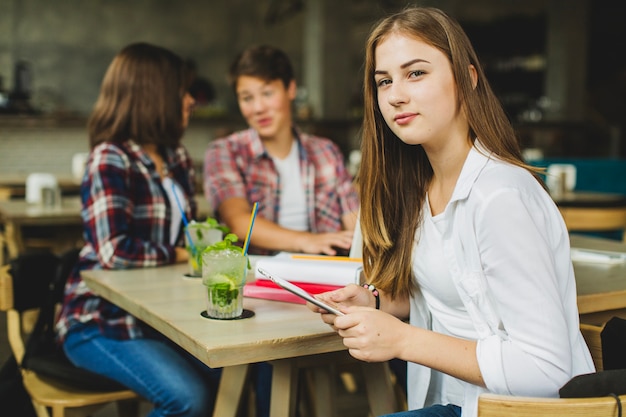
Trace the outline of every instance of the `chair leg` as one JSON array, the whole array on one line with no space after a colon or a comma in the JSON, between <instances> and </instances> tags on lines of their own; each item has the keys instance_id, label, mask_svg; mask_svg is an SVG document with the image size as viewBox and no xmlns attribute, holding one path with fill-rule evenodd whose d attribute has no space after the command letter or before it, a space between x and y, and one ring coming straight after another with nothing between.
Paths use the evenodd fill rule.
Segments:
<instances>
[{"instance_id":1,"label":"chair leg","mask_svg":"<svg viewBox=\"0 0 626 417\"><path fill-rule=\"evenodd\" d=\"M129 399L127 400L123 400L117 401L117 408L119 417L139 417L139 411L140 399Z\"/></svg>"},{"instance_id":2,"label":"chair leg","mask_svg":"<svg viewBox=\"0 0 626 417\"><path fill-rule=\"evenodd\" d=\"M33 405L33 407L37 415L37 417L50 417L50 415L46 407L33 401L31 401Z\"/></svg>"}]
</instances>

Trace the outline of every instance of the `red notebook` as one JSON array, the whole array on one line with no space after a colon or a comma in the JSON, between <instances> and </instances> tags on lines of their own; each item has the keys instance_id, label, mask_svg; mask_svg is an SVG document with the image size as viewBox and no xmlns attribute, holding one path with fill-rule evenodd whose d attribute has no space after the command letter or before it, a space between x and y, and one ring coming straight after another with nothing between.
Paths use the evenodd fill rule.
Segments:
<instances>
[{"instance_id":1,"label":"red notebook","mask_svg":"<svg viewBox=\"0 0 626 417\"><path fill-rule=\"evenodd\" d=\"M244 296L248 297L302 304L306 304L306 301L299 297L282 288L281 288L270 280L264 279L258 279L254 282L249 283L244 286ZM341 288L343 286L336 286L324 284L298 283L293 283L313 295Z\"/></svg>"}]
</instances>

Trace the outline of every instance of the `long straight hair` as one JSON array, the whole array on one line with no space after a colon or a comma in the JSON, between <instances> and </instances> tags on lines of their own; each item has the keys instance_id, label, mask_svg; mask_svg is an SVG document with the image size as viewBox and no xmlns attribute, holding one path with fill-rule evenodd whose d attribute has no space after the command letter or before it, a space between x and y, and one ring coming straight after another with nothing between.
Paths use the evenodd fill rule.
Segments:
<instances>
[{"instance_id":1,"label":"long straight hair","mask_svg":"<svg viewBox=\"0 0 626 417\"><path fill-rule=\"evenodd\" d=\"M100 93L88 122L90 144L92 148L102 142L122 142L131 138L139 144L153 143L158 145L172 148L178 146L184 131L182 107L182 100L187 89L188 80L184 62L179 56L164 48L146 43L135 43L125 47L114 57L106 72L101 85Z\"/></svg>"},{"instance_id":2,"label":"long straight hair","mask_svg":"<svg viewBox=\"0 0 626 417\"><path fill-rule=\"evenodd\" d=\"M442 52L450 62L457 89L458 106L467 117L469 126L468 137L473 141L478 137L488 152L500 159L525 168L534 173L534 169L524 164L514 131L500 103L490 87L471 43L459 24L439 9L411 7L381 20L373 29L367 41L364 77L364 114L361 149L362 159L358 175L361 209L360 219L363 236L364 273L372 283L393 297L408 296L415 290L412 271L412 255L416 230L421 220L427 187L433 175L432 167L422 146L408 145L401 141L385 123L379 108L374 73L376 67L375 56L376 47L394 32L423 41ZM471 64L476 70L478 82L474 89L469 69Z\"/></svg>"}]
</instances>

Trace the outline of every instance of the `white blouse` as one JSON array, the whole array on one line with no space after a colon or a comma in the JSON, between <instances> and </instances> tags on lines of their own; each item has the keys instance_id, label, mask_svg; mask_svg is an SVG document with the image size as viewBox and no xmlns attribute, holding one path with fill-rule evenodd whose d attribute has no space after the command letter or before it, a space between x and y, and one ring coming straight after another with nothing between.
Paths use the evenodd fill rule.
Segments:
<instances>
[{"instance_id":1,"label":"white blouse","mask_svg":"<svg viewBox=\"0 0 626 417\"><path fill-rule=\"evenodd\" d=\"M450 202L444 212L445 226L442 230L443 256L453 282L478 336L477 358L487 389L469 384L465 385L463 416L475 416L478 396L483 392L513 395L557 397L559 388L575 375L595 371L592 359L579 328L575 279L571 260L568 231L554 201L527 170L488 157L473 147L468 155ZM408 397L410 410L429 405L426 399L431 376L430 369L410 362L408 368ZM418 290L411 301L410 324L431 329L431 315L423 296Z\"/></svg>"}]
</instances>

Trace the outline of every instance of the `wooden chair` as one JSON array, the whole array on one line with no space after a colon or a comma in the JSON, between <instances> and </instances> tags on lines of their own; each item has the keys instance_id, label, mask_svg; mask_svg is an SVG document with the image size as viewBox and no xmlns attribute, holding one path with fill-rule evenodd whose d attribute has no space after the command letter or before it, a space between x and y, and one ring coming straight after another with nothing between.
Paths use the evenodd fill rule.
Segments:
<instances>
[{"instance_id":1,"label":"wooden chair","mask_svg":"<svg viewBox=\"0 0 626 417\"><path fill-rule=\"evenodd\" d=\"M618 417L618 406L616 398L612 397L570 398L541 398L519 397L491 394L482 394L478 401L478 417L561 417L566 416L577 417ZM622 404L626 404L626 394L618 397Z\"/></svg>"},{"instance_id":2,"label":"wooden chair","mask_svg":"<svg viewBox=\"0 0 626 417\"><path fill-rule=\"evenodd\" d=\"M564 416L597 417L609 417L618 416L618 407L616 398L612 397L568 398L548 398L518 397L493 394L481 394L478 403L478 417L559 417ZM580 328L591 353L597 371L603 371L601 335L604 326L599 326L581 323ZM626 405L626 394L619 397L623 405Z\"/></svg>"},{"instance_id":3,"label":"wooden chair","mask_svg":"<svg viewBox=\"0 0 626 417\"><path fill-rule=\"evenodd\" d=\"M22 367L22 363L26 350L27 337L32 330L40 306L28 306L33 308L23 308L22 303L16 301L21 296L17 292L22 285L14 285L10 270L10 264L0 266L0 310L7 312L7 327L9 344L17 362L20 367L24 386L30 397L38 417L49 417L51 412L52 417L79 416L87 416L99 409L112 402L117 402L120 416L134 416L138 414L139 396L131 390L123 389L118 389L107 391L96 391L88 389L80 389L50 377L42 375Z\"/></svg>"},{"instance_id":4,"label":"wooden chair","mask_svg":"<svg viewBox=\"0 0 626 417\"><path fill-rule=\"evenodd\" d=\"M586 342L589 349L595 366L597 371L601 371L604 369L603 364L602 350L601 333L604 327L604 325L599 326L590 324L580 323L581 332Z\"/></svg>"},{"instance_id":5,"label":"wooden chair","mask_svg":"<svg viewBox=\"0 0 626 417\"><path fill-rule=\"evenodd\" d=\"M559 209L565 221L568 230L572 232L600 232L623 231L622 240L626 243L626 207L609 207L603 208L581 207L560 207Z\"/></svg>"}]
</instances>

